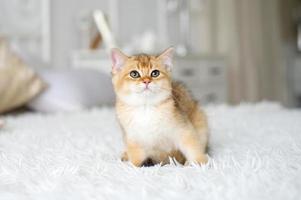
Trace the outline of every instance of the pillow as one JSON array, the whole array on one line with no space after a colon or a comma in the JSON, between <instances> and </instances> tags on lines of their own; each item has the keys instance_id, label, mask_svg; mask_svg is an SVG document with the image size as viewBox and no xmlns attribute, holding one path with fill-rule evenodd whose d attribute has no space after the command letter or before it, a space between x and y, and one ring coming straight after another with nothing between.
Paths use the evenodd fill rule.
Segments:
<instances>
[{"instance_id":1,"label":"pillow","mask_svg":"<svg viewBox=\"0 0 301 200\"><path fill-rule=\"evenodd\" d=\"M16 108L23 105L41 92L47 85L38 77L36 73L32 70L16 55L10 51L7 44L3 38L0 38L0 113L6 112Z\"/></svg>"},{"instance_id":2,"label":"pillow","mask_svg":"<svg viewBox=\"0 0 301 200\"><path fill-rule=\"evenodd\" d=\"M74 111L76 111L97 106L104 105L112 105L114 101L114 94L110 76L99 71L90 69L46 69L38 72L43 79L49 87L42 93L34 99L28 104L29 108L30 108L36 111L45 112Z\"/></svg>"}]
</instances>

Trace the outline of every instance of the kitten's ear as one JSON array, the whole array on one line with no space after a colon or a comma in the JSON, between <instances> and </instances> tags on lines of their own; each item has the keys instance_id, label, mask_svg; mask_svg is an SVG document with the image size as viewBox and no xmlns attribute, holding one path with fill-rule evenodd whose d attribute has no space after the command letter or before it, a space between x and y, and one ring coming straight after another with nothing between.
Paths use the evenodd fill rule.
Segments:
<instances>
[{"instance_id":1,"label":"kitten's ear","mask_svg":"<svg viewBox=\"0 0 301 200\"><path fill-rule=\"evenodd\" d=\"M128 58L128 56L127 56L122 52L118 49L117 48L114 48L112 49L111 50L112 69L112 72L113 74L116 73L121 70L125 63L125 62Z\"/></svg>"},{"instance_id":2,"label":"kitten's ear","mask_svg":"<svg viewBox=\"0 0 301 200\"><path fill-rule=\"evenodd\" d=\"M162 52L157 58L160 59L161 59L161 60L168 70L171 70L173 63L173 59L174 49L175 48L171 47L167 49Z\"/></svg>"}]
</instances>

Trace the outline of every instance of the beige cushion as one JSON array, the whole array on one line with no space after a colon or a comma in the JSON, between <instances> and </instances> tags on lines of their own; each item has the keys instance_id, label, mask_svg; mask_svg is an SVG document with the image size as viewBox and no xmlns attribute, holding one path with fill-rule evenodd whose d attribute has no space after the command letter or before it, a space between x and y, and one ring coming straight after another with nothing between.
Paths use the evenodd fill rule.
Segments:
<instances>
[{"instance_id":1,"label":"beige cushion","mask_svg":"<svg viewBox=\"0 0 301 200\"><path fill-rule=\"evenodd\" d=\"M25 63L13 53L9 49L7 44L3 38L0 38L0 113L6 112L23 105L41 92L46 86L46 85L37 75L34 71L27 67Z\"/></svg>"}]
</instances>

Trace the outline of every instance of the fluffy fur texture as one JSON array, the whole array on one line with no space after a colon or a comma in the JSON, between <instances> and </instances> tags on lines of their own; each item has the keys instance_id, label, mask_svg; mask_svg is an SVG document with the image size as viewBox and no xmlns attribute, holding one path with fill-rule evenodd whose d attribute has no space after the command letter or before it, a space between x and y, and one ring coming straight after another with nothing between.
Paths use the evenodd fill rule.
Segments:
<instances>
[{"instance_id":1,"label":"fluffy fur texture","mask_svg":"<svg viewBox=\"0 0 301 200\"><path fill-rule=\"evenodd\" d=\"M189 163L196 163L203 164L207 163L207 157L205 153L208 135L208 128L206 116L183 86L172 81L171 74L173 49L169 48L158 56L152 56L143 54L135 56L127 56L117 49L112 49L112 59L113 63L112 74L112 79L116 95L116 106L117 116L123 131L126 150L123 155L123 160L128 160L136 166L147 165L154 163L161 163L165 164L169 162L170 157L174 158L179 162L183 164L187 161Z\"/></svg>"},{"instance_id":2,"label":"fluffy fur texture","mask_svg":"<svg viewBox=\"0 0 301 200\"><path fill-rule=\"evenodd\" d=\"M121 135L115 116L115 111L110 108L103 108L90 111L46 115L38 114L29 114L16 117L5 117L6 125L0 131L0 200L83 200L108 199L112 200L123 199L139 200L168 199L180 200L184 199L225 200L252 200L256 199L273 200L289 200L300 199L301 193L300 187L301 183L301 111L284 109L276 105L263 103L256 105L241 105L237 107L220 106L204 107L209 119L211 136L209 142L209 148L210 159L207 165L200 166L196 165L184 166L173 163L163 166L137 168L126 162L121 162L119 156L122 150Z\"/></svg>"}]
</instances>

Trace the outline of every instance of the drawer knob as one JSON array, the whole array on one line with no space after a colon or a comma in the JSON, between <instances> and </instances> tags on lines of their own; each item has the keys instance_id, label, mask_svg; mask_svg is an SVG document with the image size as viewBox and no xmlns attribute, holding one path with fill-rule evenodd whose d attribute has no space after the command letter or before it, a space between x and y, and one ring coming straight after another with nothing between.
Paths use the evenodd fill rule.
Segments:
<instances>
[{"instance_id":1,"label":"drawer knob","mask_svg":"<svg viewBox=\"0 0 301 200\"><path fill-rule=\"evenodd\" d=\"M210 68L209 71L210 75L215 76L219 75L221 72L220 68L218 66L214 66Z\"/></svg>"},{"instance_id":2,"label":"drawer knob","mask_svg":"<svg viewBox=\"0 0 301 200\"><path fill-rule=\"evenodd\" d=\"M207 97L205 97L207 102L216 102L217 98L216 94L212 93L210 93L205 96Z\"/></svg>"},{"instance_id":3,"label":"drawer knob","mask_svg":"<svg viewBox=\"0 0 301 200\"><path fill-rule=\"evenodd\" d=\"M194 72L194 70L190 69L183 69L181 72L182 75L185 76L193 76Z\"/></svg>"}]
</instances>

